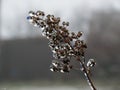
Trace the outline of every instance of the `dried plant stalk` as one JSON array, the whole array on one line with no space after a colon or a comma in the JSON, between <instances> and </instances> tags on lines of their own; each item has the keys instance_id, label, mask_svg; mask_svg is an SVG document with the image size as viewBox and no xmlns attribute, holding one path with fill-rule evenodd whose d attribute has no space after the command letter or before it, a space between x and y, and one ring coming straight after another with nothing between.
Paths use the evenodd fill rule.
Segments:
<instances>
[{"instance_id":1,"label":"dried plant stalk","mask_svg":"<svg viewBox=\"0 0 120 90\"><path fill-rule=\"evenodd\" d=\"M90 74L91 68L96 64L94 60L95 59L89 59L87 63L87 65L85 65L85 56L84 54L87 47L86 42L85 44L83 40L80 39L81 35L82 37L82 32L79 31L76 35L74 32L72 32L70 33L67 28L69 26L69 22L64 22L60 23L60 17L56 17L53 15L49 15L45 16L44 12L40 11L35 12L31 11L30 10L29 15L27 18L29 22L33 24L33 25L41 28L42 30L42 35L46 37L49 41L49 46L51 49L53 53L53 58L54 56L55 60L53 60L51 65L50 66L50 70L54 72L68 73L73 69L75 69L73 65L71 65L71 59L72 57L76 58L76 62L77 60L80 64L81 68L78 70L81 70L84 74L89 85L92 90L96 90L95 85L94 87L92 80L91 82Z\"/></svg>"}]
</instances>

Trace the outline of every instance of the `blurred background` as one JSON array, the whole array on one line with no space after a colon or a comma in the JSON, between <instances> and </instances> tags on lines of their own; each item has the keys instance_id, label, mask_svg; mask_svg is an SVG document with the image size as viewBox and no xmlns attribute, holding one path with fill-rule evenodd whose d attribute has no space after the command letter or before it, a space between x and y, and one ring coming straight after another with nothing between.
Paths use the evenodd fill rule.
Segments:
<instances>
[{"instance_id":1,"label":"blurred background","mask_svg":"<svg viewBox=\"0 0 120 90\"><path fill-rule=\"evenodd\" d=\"M44 11L47 14L53 14L57 17L61 17L61 20L70 22L69 30L74 32L81 31L84 33L82 38L87 42L88 48L86 51L86 57L87 59L91 58L95 59L97 64L93 70L92 78L95 83L95 86L100 90L119 90L120 88L120 59L120 19L120 0L0 0L0 90L58 90L90 90L89 86L88 86L84 76L80 71L73 71L68 74L64 74L54 73L49 70L49 66L53 59L52 54L48 46L48 40L41 36L41 30L38 28L32 26L26 19L29 11L31 10L35 11L40 10Z\"/></svg>"}]
</instances>

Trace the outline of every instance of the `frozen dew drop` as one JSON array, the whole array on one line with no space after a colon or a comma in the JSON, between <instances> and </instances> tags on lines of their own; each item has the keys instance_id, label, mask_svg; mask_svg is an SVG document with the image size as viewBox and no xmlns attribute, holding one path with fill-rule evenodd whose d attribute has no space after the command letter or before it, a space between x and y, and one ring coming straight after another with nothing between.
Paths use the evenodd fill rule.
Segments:
<instances>
[{"instance_id":1,"label":"frozen dew drop","mask_svg":"<svg viewBox=\"0 0 120 90\"><path fill-rule=\"evenodd\" d=\"M59 49L59 46L55 46L55 49Z\"/></svg>"},{"instance_id":2,"label":"frozen dew drop","mask_svg":"<svg viewBox=\"0 0 120 90\"><path fill-rule=\"evenodd\" d=\"M41 26L41 30L44 30L46 28L42 27Z\"/></svg>"},{"instance_id":3,"label":"frozen dew drop","mask_svg":"<svg viewBox=\"0 0 120 90\"><path fill-rule=\"evenodd\" d=\"M56 51L53 47L52 52L55 53L56 53Z\"/></svg>"},{"instance_id":4,"label":"frozen dew drop","mask_svg":"<svg viewBox=\"0 0 120 90\"><path fill-rule=\"evenodd\" d=\"M53 53L53 57L56 59L60 59L60 55L59 57L58 55L55 51L55 53Z\"/></svg>"},{"instance_id":5,"label":"frozen dew drop","mask_svg":"<svg viewBox=\"0 0 120 90\"><path fill-rule=\"evenodd\" d=\"M50 71L54 72L53 68L50 68Z\"/></svg>"},{"instance_id":6,"label":"frozen dew drop","mask_svg":"<svg viewBox=\"0 0 120 90\"><path fill-rule=\"evenodd\" d=\"M66 57L65 55L64 55L59 57L62 59Z\"/></svg>"},{"instance_id":7,"label":"frozen dew drop","mask_svg":"<svg viewBox=\"0 0 120 90\"><path fill-rule=\"evenodd\" d=\"M94 59L89 59L89 61L87 63L87 67L94 67L96 63Z\"/></svg>"},{"instance_id":8,"label":"frozen dew drop","mask_svg":"<svg viewBox=\"0 0 120 90\"><path fill-rule=\"evenodd\" d=\"M39 25L36 23L33 25L36 27Z\"/></svg>"},{"instance_id":9,"label":"frozen dew drop","mask_svg":"<svg viewBox=\"0 0 120 90\"><path fill-rule=\"evenodd\" d=\"M60 66L59 62L58 62L54 60L52 61L52 65L56 67Z\"/></svg>"},{"instance_id":10,"label":"frozen dew drop","mask_svg":"<svg viewBox=\"0 0 120 90\"><path fill-rule=\"evenodd\" d=\"M51 37L47 36L46 38L49 39Z\"/></svg>"},{"instance_id":11,"label":"frozen dew drop","mask_svg":"<svg viewBox=\"0 0 120 90\"><path fill-rule=\"evenodd\" d=\"M42 31L42 35L45 36L46 36L47 32L46 34L46 29L43 29Z\"/></svg>"},{"instance_id":12,"label":"frozen dew drop","mask_svg":"<svg viewBox=\"0 0 120 90\"><path fill-rule=\"evenodd\" d=\"M29 16L25 19L29 20L30 18L30 16Z\"/></svg>"},{"instance_id":13,"label":"frozen dew drop","mask_svg":"<svg viewBox=\"0 0 120 90\"><path fill-rule=\"evenodd\" d=\"M50 71L54 72L58 72L59 70L59 68L52 65L50 67Z\"/></svg>"},{"instance_id":14,"label":"frozen dew drop","mask_svg":"<svg viewBox=\"0 0 120 90\"><path fill-rule=\"evenodd\" d=\"M61 69L60 72L63 73L65 72Z\"/></svg>"}]
</instances>

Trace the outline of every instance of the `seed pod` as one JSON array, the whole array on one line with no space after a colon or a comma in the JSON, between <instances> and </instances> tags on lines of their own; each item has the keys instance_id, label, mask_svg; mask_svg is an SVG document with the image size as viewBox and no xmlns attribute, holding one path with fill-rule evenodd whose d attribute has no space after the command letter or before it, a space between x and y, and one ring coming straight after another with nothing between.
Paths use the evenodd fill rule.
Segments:
<instances>
[{"instance_id":1,"label":"seed pod","mask_svg":"<svg viewBox=\"0 0 120 90\"><path fill-rule=\"evenodd\" d=\"M60 21L60 17L58 17L56 21L58 24Z\"/></svg>"},{"instance_id":2,"label":"seed pod","mask_svg":"<svg viewBox=\"0 0 120 90\"><path fill-rule=\"evenodd\" d=\"M88 45L84 44L80 46L83 48L87 48L87 46Z\"/></svg>"},{"instance_id":3,"label":"seed pod","mask_svg":"<svg viewBox=\"0 0 120 90\"><path fill-rule=\"evenodd\" d=\"M35 12L31 11L29 11L29 16L35 16Z\"/></svg>"},{"instance_id":4,"label":"seed pod","mask_svg":"<svg viewBox=\"0 0 120 90\"><path fill-rule=\"evenodd\" d=\"M34 20L32 23L35 27L39 26L39 23L38 22Z\"/></svg>"},{"instance_id":5,"label":"seed pod","mask_svg":"<svg viewBox=\"0 0 120 90\"><path fill-rule=\"evenodd\" d=\"M68 55L73 56L74 55L74 51L71 49L70 51L69 49Z\"/></svg>"},{"instance_id":6,"label":"seed pod","mask_svg":"<svg viewBox=\"0 0 120 90\"><path fill-rule=\"evenodd\" d=\"M67 72L68 74L70 72L71 68L71 66L69 65L63 65L63 67L61 69L61 73Z\"/></svg>"},{"instance_id":7,"label":"seed pod","mask_svg":"<svg viewBox=\"0 0 120 90\"><path fill-rule=\"evenodd\" d=\"M70 62L71 61L67 58L62 60L63 64L69 64Z\"/></svg>"},{"instance_id":8,"label":"seed pod","mask_svg":"<svg viewBox=\"0 0 120 90\"><path fill-rule=\"evenodd\" d=\"M62 23L63 26L66 24L64 20Z\"/></svg>"},{"instance_id":9,"label":"seed pod","mask_svg":"<svg viewBox=\"0 0 120 90\"><path fill-rule=\"evenodd\" d=\"M82 36L82 32L79 31L77 34L77 37L81 37Z\"/></svg>"},{"instance_id":10,"label":"seed pod","mask_svg":"<svg viewBox=\"0 0 120 90\"><path fill-rule=\"evenodd\" d=\"M66 26L69 26L69 22L66 22Z\"/></svg>"},{"instance_id":11,"label":"seed pod","mask_svg":"<svg viewBox=\"0 0 120 90\"><path fill-rule=\"evenodd\" d=\"M43 12L40 14L43 16L45 16L45 13Z\"/></svg>"},{"instance_id":12,"label":"seed pod","mask_svg":"<svg viewBox=\"0 0 120 90\"><path fill-rule=\"evenodd\" d=\"M65 58L66 56L65 50L59 50L59 54L60 58Z\"/></svg>"},{"instance_id":13,"label":"seed pod","mask_svg":"<svg viewBox=\"0 0 120 90\"><path fill-rule=\"evenodd\" d=\"M71 37L75 39L77 38L76 34L73 32L71 32Z\"/></svg>"},{"instance_id":14,"label":"seed pod","mask_svg":"<svg viewBox=\"0 0 120 90\"><path fill-rule=\"evenodd\" d=\"M36 15L40 16L42 12L41 11L37 11L36 14Z\"/></svg>"}]
</instances>

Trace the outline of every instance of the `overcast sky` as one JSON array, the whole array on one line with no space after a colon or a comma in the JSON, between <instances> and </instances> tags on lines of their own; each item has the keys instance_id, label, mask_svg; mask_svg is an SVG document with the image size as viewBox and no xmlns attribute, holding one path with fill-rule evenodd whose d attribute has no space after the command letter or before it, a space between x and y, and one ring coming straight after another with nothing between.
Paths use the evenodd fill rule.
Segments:
<instances>
[{"instance_id":1,"label":"overcast sky","mask_svg":"<svg viewBox=\"0 0 120 90\"><path fill-rule=\"evenodd\" d=\"M22 29L19 34L21 35L25 34L25 32L24 28L26 24L25 17L30 10L42 10L46 12L51 14L55 14L59 16L64 20L65 20L69 21L71 17L72 18L76 18L74 12L77 11L87 13L91 13L92 11L101 9L106 10L110 8L114 8L118 10L120 10L120 0L2 0L2 29L1 34L3 38L9 38L14 37L15 34L14 34L16 27L16 21L21 22L20 24L24 24L21 29ZM23 16L23 18L20 17Z\"/></svg>"}]
</instances>

